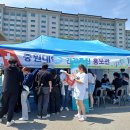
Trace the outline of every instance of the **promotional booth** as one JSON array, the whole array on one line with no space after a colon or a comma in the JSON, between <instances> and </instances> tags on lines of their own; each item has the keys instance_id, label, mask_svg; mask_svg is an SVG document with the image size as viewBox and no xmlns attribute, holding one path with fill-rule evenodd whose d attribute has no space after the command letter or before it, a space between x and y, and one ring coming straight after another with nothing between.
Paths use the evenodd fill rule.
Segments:
<instances>
[{"instance_id":1,"label":"promotional booth","mask_svg":"<svg viewBox=\"0 0 130 130\"><path fill-rule=\"evenodd\" d=\"M123 68L127 68L128 69L130 65L130 51L125 50L110 46L104 43L97 40L91 41L71 40L67 40L50 37L45 36L41 36L36 39L28 42L16 44L8 44L0 45L0 67L7 66L7 62L10 57L12 56L16 58L20 66L36 68L41 68L43 62L45 62L49 64L51 69L52 68L71 68L72 71L75 66L77 67L77 65L82 63L83 64L88 68L117 69ZM87 103L88 106L88 101ZM75 105L74 103L73 106ZM88 96L87 99L88 100Z\"/></svg>"}]
</instances>

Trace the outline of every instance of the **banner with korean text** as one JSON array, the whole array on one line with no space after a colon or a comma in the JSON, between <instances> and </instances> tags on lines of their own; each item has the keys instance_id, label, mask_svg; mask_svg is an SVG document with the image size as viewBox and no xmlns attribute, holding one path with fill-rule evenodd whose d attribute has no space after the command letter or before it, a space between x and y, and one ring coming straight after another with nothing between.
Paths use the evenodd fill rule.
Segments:
<instances>
[{"instance_id":1,"label":"banner with korean text","mask_svg":"<svg viewBox=\"0 0 130 130\"><path fill-rule=\"evenodd\" d=\"M130 57L116 56L75 56L58 56L50 54L44 53L29 52L25 51L6 50L1 49L0 50L0 67L9 65L7 63L7 62L10 57L15 57L18 61L19 65L27 67L40 68L44 62L48 63L49 65L54 67L57 68L70 68L70 60L73 59L73 60L84 59L84 62L86 62L88 67L91 68L109 69L115 69L126 68L130 67Z\"/></svg>"}]
</instances>

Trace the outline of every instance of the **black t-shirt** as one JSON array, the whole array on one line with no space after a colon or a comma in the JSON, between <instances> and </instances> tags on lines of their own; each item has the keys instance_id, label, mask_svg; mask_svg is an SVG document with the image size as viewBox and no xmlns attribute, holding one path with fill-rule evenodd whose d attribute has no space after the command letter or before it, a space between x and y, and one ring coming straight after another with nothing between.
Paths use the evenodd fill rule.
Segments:
<instances>
[{"instance_id":1,"label":"black t-shirt","mask_svg":"<svg viewBox=\"0 0 130 130\"><path fill-rule=\"evenodd\" d=\"M22 76L19 69L16 67L9 67L11 66L4 68L4 78L2 91L5 92L14 93L14 94L19 92L20 87L18 86L20 86L20 82L22 82Z\"/></svg>"},{"instance_id":2,"label":"black t-shirt","mask_svg":"<svg viewBox=\"0 0 130 130\"><path fill-rule=\"evenodd\" d=\"M39 81L43 88L44 87L49 87L49 81L52 81L52 75L49 73L51 72L40 70L37 75L36 78L36 80L38 83Z\"/></svg>"},{"instance_id":3,"label":"black t-shirt","mask_svg":"<svg viewBox=\"0 0 130 130\"><path fill-rule=\"evenodd\" d=\"M109 81L108 77L107 79L103 78L101 81L101 83L108 83Z\"/></svg>"},{"instance_id":4,"label":"black t-shirt","mask_svg":"<svg viewBox=\"0 0 130 130\"><path fill-rule=\"evenodd\" d=\"M117 78L113 80L112 85L116 86L115 87L115 91L120 87L122 86L122 80L119 78Z\"/></svg>"},{"instance_id":5,"label":"black t-shirt","mask_svg":"<svg viewBox=\"0 0 130 130\"><path fill-rule=\"evenodd\" d=\"M129 82L124 80L122 81L122 85L129 85Z\"/></svg>"}]
</instances>

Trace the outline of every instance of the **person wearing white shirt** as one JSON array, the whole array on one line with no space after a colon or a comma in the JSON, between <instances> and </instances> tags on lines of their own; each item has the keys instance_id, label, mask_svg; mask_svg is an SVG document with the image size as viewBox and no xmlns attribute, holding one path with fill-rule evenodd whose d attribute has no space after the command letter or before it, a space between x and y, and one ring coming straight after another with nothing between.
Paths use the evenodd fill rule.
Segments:
<instances>
[{"instance_id":1,"label":"person wearing white shirt","mask_svg":"<svg viewBox=\"0 0 130 130\"><path fill-rule=\"evenodd\" d=\"M63 111L64 108L65 110L69 111L69 106L68 108L69 101L69 97L70 93L69 86L66 81L66 77L67 77L65 73L64 72L66 71L62 70L61 69L60 79L62 83L61 93L62 97L62 101L60 111Z\"/></svg>"},{"instance_id":2,"label":"person wearing white shirt","mask_svg":"<svg viewBox=\"0 0 130 130\"><path fill-rule=\"evenodd\" d=\"M89 68L88 70L88 91L90 99L90 110L93 110L93 106L94 102L93 93L95 88L96 74L95 76Z\"/></svg>"},{"instance_id":3,"label":"person wearing white shirt","mask_svg":"<svg viewBox=\"0 0 130 130\"><path fill-rule=\"evenodd\" d=\"M80 120L78 121L82 121L86 120L86 116L85 107L83 101L85 98L87 91L88 85L87 81L88 82L87 70L86 70L85 66L81 64L81 65L78 66L78 73L73 75L74 77L75 82L74 87L74 98L75 96L78 112L79 113L74 116Z\"/></svg>"}]
</instances>

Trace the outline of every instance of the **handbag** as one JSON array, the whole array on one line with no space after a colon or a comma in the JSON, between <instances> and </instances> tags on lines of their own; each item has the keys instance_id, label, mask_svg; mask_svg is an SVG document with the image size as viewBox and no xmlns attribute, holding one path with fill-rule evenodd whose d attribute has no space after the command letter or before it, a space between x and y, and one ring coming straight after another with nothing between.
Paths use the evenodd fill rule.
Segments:
<instances>
[{"instance_id":1,"label":"handbag","mask_svg":"<svg viewBox=\"0 0 130 130\"><path fill-rule=\"evenodd\" d=\"M37 90L37 94L38 96L42 94L43 93L43 89L42 86L44 85L41 85L41 81L44 74L44 72L39 78L39 80Z\"/></svg>"},{"instance_id":2,"label":"handbag","mask_svg":"<svg viewBox=\"0 0 130 130\"><path fill-rule=\"evenodd\" d=\"M38 96L42 94L42 86L38 86L37 93Z\"/></svg>"},{"instance_id":3,"label":"handbag","mask_svg":"<svg viewBox=\"0 0 130 130\"><path fill-rule=\"evenodd\" d=\"M67 76L65 81L67 82L69 86L73 86L75 82L75 80L71 80L69 76Z\"/></svg>"}]
</instances>

